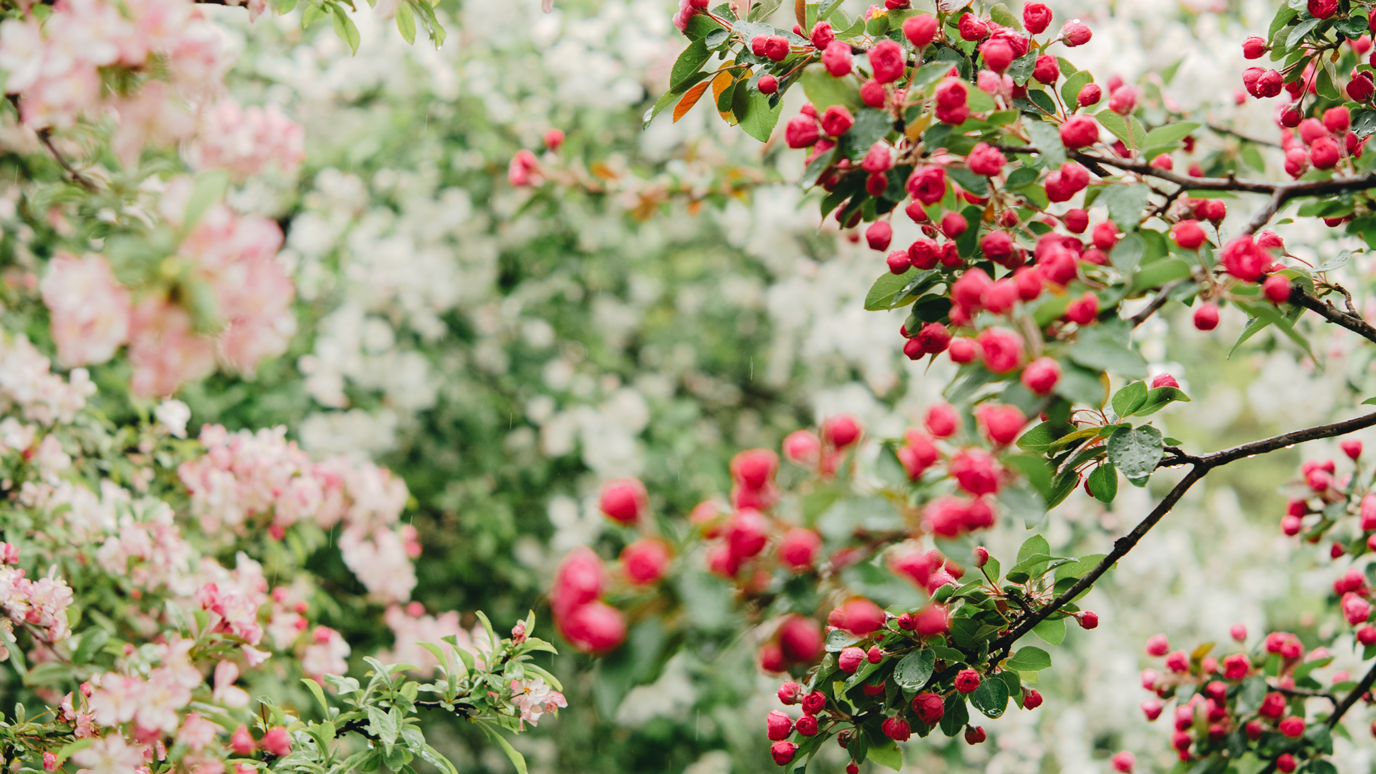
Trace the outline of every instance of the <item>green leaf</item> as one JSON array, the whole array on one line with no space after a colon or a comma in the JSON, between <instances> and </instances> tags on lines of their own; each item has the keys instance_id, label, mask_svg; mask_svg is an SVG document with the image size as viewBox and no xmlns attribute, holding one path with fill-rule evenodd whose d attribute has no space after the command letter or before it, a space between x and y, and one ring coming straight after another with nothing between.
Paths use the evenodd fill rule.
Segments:
<instances>
[{"instance_id":1,"label":"green leaf","mask_svg":"<svg viewBox=\"0 0 1376 774\"><path fill-rule=\"evenodd\" d=\"M1143 147L1151 147L1175 144L1199 128L1201 124L1190 122L1180 122L1159 127L1148 132L1142 143Z\"/></svg>"},{"instance_id":2,"label":"green leaf","mask_svg":"<svg viewBox=\"0 0 1376 774\"><path fill-rule=\"evenodd\" d=\"M761 142L768 141L780 117L782 109L782 100L778 100L771 107L770 96L741 84L737 86L737 91L748 93L748 99L743 102L749 107L743 116L738 108L735 112L740 126L747 134ZM741 100L736 100L735 105L741 104Z\"/></svg>"},{"instance_id":3,"label":"green leaf","mask_svg":"<svg viewBox=\"0 0 1376 774\"><path fill-rule=\"evenodd\" d=\"M1018 31L1023 31L1023 26L1021 21L1008 7L1001 3L999 3L990 8L990 18L1001 26L1013 28Z\"/></svg>"},{"instance_id":4,"label":"green leaf","mask_svg":"<svg viewBox=\"0 0 1376 774\"><path fill-rule=\"evenodd\" d=\"M839 652L845 648L855 644L862 639L839 629L835 629L826 636L825 646L826 652Z\"/></svg>"},{"instance_id":5,"label":"green leaf","mask_svg":"<svg viewBox=\"0 0 1376 774\"><path fill-rule=\"evenodd\" d=\"M1052 664L1051 658L1047 652L1034 646L1028 646L1019 650L1005 663L1005 667L1021 672L1038 672L1049 668Z\"/></svg>"},{"instance_id":6,"label":"green leaf","mask_svg":"<svg viewBox=\"0 0 1376 774\"><path fill-rule=\"evenodd\" d=\"M398 5L395 19L398 30L408 44L414 44L415 40L416 29L415 16L410 4L409 0L406 0Z\"/></svg>"},{"instance_id":7,"label":"green leaf","mask_svg":"<svg viewBox=\"0 0 1376 774\"><path fill-rule=\"evenodd\" d=\"M1107 454L1110 461L1129 481L1138 486L1144 486L1163 456L1163 440L1160 432L1148 425L1135 428L1119 427L1110 436L1107 443Z\"/></svg>"},{"instance_id":8,"label":"green leaf","mask_svg":"<svg viewBox=\"0 0 1376 774\"><path fill-rule=\"evenodd\" d=\"M1143 237L1138 233L1129 233L1112 249L1110 256L1112 265L1124 276L1131 276L1137 269L1146 253L1146 243Z\"/></svg>"},{"instance_id":9,"label":"green leaf","mask_svg":"<svg viewBox=\"0 0 1376 774\"><path fill-rule=\"evenodd\" d=\"M1110 217L1123 231L1135 230L1148 207L1150 187L1145 184L1138 184L1106 186L1096 201L1097 204L1103 204L1108 208Z\"/></svg>"},{"instance_id":10,"label":"green leaf","mask_svg":"<svg viewBox=\"0 0 1376 774\"><path fill-rule=\"evenodd\" d=\"M935 654L931 649L922 649L910 653L900 660L894 669L894 680L904 688L912 690L919 690L926 685L934 670Z\"/></svg>"},{"instance_id":11,"label":"green leaf","mask_svg":"<svg viewBox=\"0 0 1376 774\"><path fill-rule=\"evenodd\" d=\"M677 86L688 78L698 73L701 67L710 57L705 40L700 39L692 42L680 55L672 68L670 80L671 88Z\"/></svg>"},{"instance_id":12,"label":"green leaf","mask_svg":"<svg viewBox=\"0 0 1376 774\"><path fill-rule=\"evenodd\" d=\"M909 297L925 288L938 274L935 270L921 271L911 268L901 275L887 273L876 280L867 294L864 307L868 311L878 311L891 309L904 303Z\"/></svg>"},{"instance_id":13,"label":"green leaf","mask_svg":"<svg viewBox=\"0 0 1376 774\"><path fill-rule=\"evenodd\" d=\"M1025 451L1040 454L1053 445L1056 439L1051 430L1052 422L1042 422L1022 434L1016 442L1017 447Z\"/></svg>"},{"instance_id":14,"label":"green leaf","mask_svg":"<svg viewBox=\"0 0 1376 774\"><path fill-rule=\"evenodd\" d=\"M952 692L946 699L944 707L944 714L940 722L940 729L948 736L955 736L967 723L969 719L968 709L965 702L966 696L957 692Z\"/></svg>"},{"instance_id":15,"label":"green leaf","mask_svg":"<svg viewBox=\"0 0 1376 774\"><path fill-rule=\"evenodd\" d=\"M1008 686L1000 679L986 677L970 695L970 703L988 717L997 719L1002 716L1006 709L1009 696Z\"/></svg>"},{"instance_id":16,"label":"green leaf","mask_svg":"<svg viewBox=\"0 0 1376 774\"><path fill-rule=\"evenodd\" d=\"M1119 390L1113 397L1111 403L1114 411L1120 418L1130 416L1147 401L1148 389L1146 382L1134 382Z\"/></svg>"},{"instance_id":17,"label":"green leaf","mask_svg":"<svg viewBox=\"0 0 1376 774\"><path fill-rule=\"evenodd\" d=\"M1082 331L1079 340L1069 348L1068 355L1072 361L1091 369L1106 371L1131 378L1145 377L1147 371L1146 364L1141 355L1114 340L1110 334L1103 333L1098 327Z\"/></svg>"},{"instance_id":18,"label":"green leaf","mask_svg":"<svg viewBox=\"0 0 1376 774\"><path fill-rule=\"evenodd\" d=\"M1019 549L1017 556L1017 564L1021 564L1034 556L1043 555L1050 555L1050 549L1048 541L1042 535L1034 535L1025 541Z\"/></svg>"},{"instance_id":19,"label":"green leaf","mask_svg":"<svg viewBox=\"0 0 1376 774\"><path fill-rule=\"evenodd\" d=\"M855 160L863 158L873 145L893 131L893 121L891 116L884 111L868 108L864 108L855 113L855 124L840 138L839 144L844 154Z\"/></svg>"},{"instance_id":20,"label":"green leaf","mask_svg":"<svg viewBox=\"0 0 1376 774\"><path fill-rule=\"evenodd\" d=\"M320 685L313 679L304 678L300 681L307 686L314 696L321 707L325 717L329 717L329 711L330 707L325 697L323 690Z\"/></svg>"},{"instance_id":21,"label":"green leaf","mask_svg":"<svg viewBox=\"0 0 1376 774\"><path fill-rule=\"evenodd\" d=\"M92 626L83 631L77 648L72 657L73 663L79 666L87 664L90 660L105 644L109 639L109 634L105 629Z\"/></svg>"},{"instance_id":22,"label":"green leaf","mask_svg":"<svg viewBox=\"0 0 1376 774\"><path fill-rule=\"evenodd\" d=\"M1078 104L1078 94L1090 83L1094 81L1091 73L1087 71L1080 71L1068 77L1061 87L1060 92L1063 100L1067 106L1074 106Z\"/></svg>"},{"instance_id":23,"label":"green leaf","mask_svg":"<svg viewBox=\"0 0 1376 774\"><path fill-rule=\"evenodd\" d=\"M1021 518L1025 526L1029 529L1044 520L1047 508L1046 499L1053 493L1049 474L1046 479L1045 493L1040 489L1035 490L1020 486L1005 486L996 498L1001 508L1009 517Z\"/></svg>"},{"instance_id":24,"label":"green leaf","mask_svg":"<svg viewBox=\"0 0 1376 774\"><path fill-rule=\"evenodd\" d=\"M1041 110L1048 115L1055 115L1057 112L1057 108L1053 99L1043 89L1029 89L1027 93L1028 100Z\"/></svg>"},{"instance_id":25,"label":"green leaf","mask_svg":"<svg viewBox=\"0 0 1376 774\"><path fill-rule=\"evenodd\" d=\"M57 762L59 766L75 753L87 749L95 743L95 738L86 738L74 741L62 747L57 754Z\"/></svg>"},{"instance_id":26,"label":"green leaf","mask_svg":"<svg viewBox=\"0 0 1376 774\"><path fill-rule=\"evenodd\" d=\"M750 10L750 18L754 20L767 20L780 6L783 0L759 0Z\"/></svg>"},{"instance_id":27,"label":"green leaf","mask_svg":"<svg viewBox=\"0 0 1376 774\"><path fill-rule=\"evenodd\" d=\"M1147 398L1143 405L1133 413L1137 416L1147 416L1156 412L1172 402L1190 402L1190 398L1180 389L1172 387L1161 387L1152 389L1147 394Z\"/></svg>"},{"instance_id":28,"label":"green leaf","mask_svg":"<svg viewBox=\"0 0 1376 774\"><path fill-rule=\"evenodd\" d=\"M181 234L188 234L194 229L209 208L223 199L228 191L230 182L228 174L220 169L199 174L195 179L192 190L187 200L181 226Z\"/></svg>"},{"instance_id":29,"label":"green leaf","mask_svg":"<svg viewBox=\"0 0 1376 774\"><path fill-rule=\"evenodd\" d=\"M301 27L303 30L307 29L316 21L329 15L329 12L322 7L309 2L303 10L301 21Z\"/></svg>"},{"instance_id":30,"label":"green leaf","mask_svg":"<svg viewBox=\"0 0 1376 774\"><path fill-rule=\"evenodd\" d=\"M1023 120L1023 125L1029 136L1040 152L1041 157L1050 168L1058 167L1066 161L1065 149L1060 139L1059 132L1055 127L1048 123L1028 117Z\"/></svg>"},{"instance_id":31,"label":"green leaf","mask_svg":"<svg viewBox=\"0 0 1376 774\"><path fill-rule=\"evenodd\" d=\"M333 21L336 34L350 46L352 54L356 55L361 40L359 32L353 21L348 16L342 5L333 5Z\"/></svg>"},{"instance_id":32,"label":"green leaf","mask_svg":"<svg viewBox=\"0 0 1376 774\"><path fill-rule=\"evenodd\" d=\"M502 749L505 752L519 774L528 774L526 763L524 757L511 746L509 742L496 730L485 723L482 726L487 735L495 740Z\"/></svg>"},{"instance_id":33,"label":"green leaf","mask_svg":"<svg viewBox=\"0 0 1376 774\"><path fill-rule=\"evenodd\" d=\"M1044 641L1053 646L1058 646L1063 642L1066 636L1066 619L1045 619L1031 631Z\"/></svg>"},{"instance_id":34,"label":"green leaf","mask_svg":"<svg viewBox=\"0 0 1376 774\"><path fill-rule=\"evenodd\" d=\"M1116 471L1112 463L1103 463L1096 467L1090 474L1088 478L1088 484L1091 494L1097 499L1107 504L1113 501L1117 493L1117 476Z\"/></svg>"},{"instance_id":35,"label":"green leaf","mask_svg":"<svg viewBox=\"0 0 1376 774\"><path fill-rule=\"evenodd\" d=\"M1093 116L1102 126L1123 142L1131 146L1129 126L1126 120L1121 116L1105 108Z\"/></svg>"},{"instance_id":36,"label":"green leaf","mask_svg":"<svg viewBox=\"0 0 1376 774\"><path fill-rule=\"evenodd\" d=\"M895 771L900 771L903 766L903 753L893 740L887 740L885 744L869 747L867 751L867 760Z\"/></svg>"},{"instance_id":37,"label":"green leaf","mask_svg":"<svg viewBox=\"0 0 1376 774\"><path fill-rule=\"evenodd\" d=\"M800 81L805 94L819 114L832 105L842 105L854 111L859 107L860 103L858 87L849 79L839 79L832 77L822 65L812 65L805 70Z\"/></svg>"},{"instance_id":38,"label":"green leaf","mask_svg":"<svg viewBox=\"0 0 1376 774\"><path fill-rule=\"evenodd\" d=\"M1147 289L1158 288L1177 279L1184 279L1190 277L1192 272L1190 265L1183 260L1175 258L1168 258L1153 261L1141 268L1133 278L1131 292L1136 293Z\"/></svg>"}]
</instances>

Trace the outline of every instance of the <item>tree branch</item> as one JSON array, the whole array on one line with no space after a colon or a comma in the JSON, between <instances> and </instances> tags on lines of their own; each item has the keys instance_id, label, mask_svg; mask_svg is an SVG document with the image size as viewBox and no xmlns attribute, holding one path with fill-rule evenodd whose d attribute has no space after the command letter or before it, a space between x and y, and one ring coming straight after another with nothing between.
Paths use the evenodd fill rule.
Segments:
<instances>
[{"instance_id":1,"label":"tree branch","mask_svg":"<svg viewBox=\"0 0 1376 774\"><path fill-rule=\"evenodd\" d=\"M61 152L53 144L49 130L40 128L36 133L40 141L52 156L63 169L71 180L91 192L96 192L100 189L88 178L74 168Z\"/></svg>"},{"instance_id":2,"label":"tree branch","mask_svg":"<svg viewBox=\"0 0 1376 774\"><path fill-rule=\"evenodd\" d=\"M1313 311L1329 322L1352 331L1371 341L1376 343L1376 328L1369 324L1360 316L1351 311L1343 311L1329 302L1323 301L1307 294L1296 284L1292 288L1289 302Z\"/></svg>"},{"instance_id":3,"label":"tree branch","mask_svg":"<svg viewBox=\"0 0 1376 774\"><path fill-rule=\"evenodd\" d=\"M1185 281L1183 280L1174 280L1162 286L1157 295L1146 308L1129 319L1134 328L1139 326L1168 302L1170 294Z\"/></svg>"},{"instance_id":4,"label":"tree branch","mask_svg":"<svg viewBox=\"0 0 1376 774\"><path fill-rule=\"evenodd\" d=\"M1376 425L1376 413L1371 413L1350 420L1314 427L1270 437L1198 457L1176 457L1159 463L1158 468L1188 463L1191 469L1132 531L1116 540L1112 550L1087 574L1066 591L1031 615L1023 617L1008 633L991 644L990 652L1006 648L1044 620L1086 591L1120 559L1128 553L1174 506L1193 485L1206 476L1210 470L1241 459L1278 450L1303 442L1342 435ZM1375 668L1368 678L1376 681Z\"/></svg>"},{"instance_id":5,"label":"tree branch","mask_svg":"<svg viewBox=\"0 0 1376 774\"><path fill-rule=\"evenodd\" d=\"M1289 182L1240 179L1231 176L1224 178L1194 178L1155 168L1146 163L1094 155L1081 151L1067 150L1067 156L1082 163L1109 166L1126 171L1171 182L1185 190L1231 191L1269 194L1271 198L1252 219L1245 230L1249 234L1261 228L1290 199L1303 196L1315 196L1376 187L1376 172L1351 177L1336 177L1328 180L1294 181ZM1001 151L1016 153L1041 153L1035 146L996 145Z\"/></svg>"},{"instance_id":6,"label":"tree branch","mask_svg":"<svg viewBox=\"0 0 1376 774\"><path fill-rule=\"evenodd\" d=\"M1337 703L1333 712L1325 722L1330 729L1335 727L1342 718L1372 687L1376 680L1376 663L1371 668L1353 690L1347 694L1341 703ZM1258 774L1271 774L1275 771L1277 763L1276 759L1272 759Z\"/></svg>"}]
</instances>

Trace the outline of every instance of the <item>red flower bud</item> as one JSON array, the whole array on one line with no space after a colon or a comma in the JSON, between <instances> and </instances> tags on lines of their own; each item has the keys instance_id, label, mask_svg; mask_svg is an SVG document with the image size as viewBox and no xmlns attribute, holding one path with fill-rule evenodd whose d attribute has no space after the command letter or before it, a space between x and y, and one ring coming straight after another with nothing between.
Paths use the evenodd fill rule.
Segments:
<instances>
[{"instance_id":1,"label":"red flower bud","mask_svg":"<svg viewBox=\"0 0 1376 774\"><path fill-rule=\"evenodd\" d=\"M835 39L825 49L822 54L822 63L832 76L838 78L851 74L853 67L853 59L849 44Z\"/></svg>"},{"instance_id":2,"label":"red flower bud","mask_svg":"<svg viewBox=\"0 0 1376 774\"><path fill-rule=\"evenodd\" d=\"M1087 116L1078 115L1073 117L1060 128L1060 136L1065 148L1076 149L1087 147L1098 141L1099 127L1095 120Z\"/></svg>"},{"instance_id":3,"label":"red flower bud","mask_svg":"<svg viewBox=\"0 0 1376 774\"><path fill-rule=\"evenodd\" d=\"M1062 32L1062 36L1067 46L1076 47L1088 43L1092 37L1092 32L1089 27L1077 20L1072 20L1064 25Z\"/></svg>"},{"instance_id":4,"label":"red flower bud","mask_svg":"<svg viewBox=\"0 0 1376 774\"><path fill-rule=\"evenodd\" d=\"M967 744L973 745L983 743L987 737L985 730L979 726L967 726L964 732L964 737Z\"/></svg>"},{"instance_id":5,"label":"red flower bud","mask_svg":"<svg viewBox=\"0 0 1376 774\"><path fill-rule=\"evenodd\" d=\"M785 741L776 741L770 748L773 759L777 765L783 766L792 761L797 749L797 745L793 743Z\"/></svg>"},{"instance_id":6,"label":"red flower bud","mask_svg":"<svg viewBox=\"0 0 1376 774\"><path fill-rule=\"evenodd\" d=\"M1023 22L1027 32L1033 35L1041 34L1049 27L1053 16L1052 12L1046 5L1034 2L1026 4L1023 9Z\"/></svg>"},{"instance_id":7,"label":"red flower bud","mask_svg":"<svg viewBox=\"0 0 1376 774\"><path fill-rule=\"evenodd\" d=\"M600 509L607 516L613 520L623 524L632 524L638 521L648 505L648 496L642 483L636 479L620 479L607 482L602 488L600 498Z\"/></svg>"},{"instance_id":8,"label":"red flower bud","mask_svg":"<svg viewBox=\"0 0 1376 774\"><path fill-rule=\"evenodd\" d=\"M932 42L938 29L938 21L934 16L927 14L920 14L906 19L903 24L903 33L912 45L920 51L922 49Z\"/></svg>"},{"instance_id":9,"label":"red flower bud","mask_svg":"<svg viewBox=\"0 0 1376 774\"><path fill-rule=\"evenodd\" d=\"M766 719L767 733L768 738L773 741L778 741L786 739L792 733L793 723L790 717L781 711L774 710L769 713Z\"/></svg>"}]
</instances>

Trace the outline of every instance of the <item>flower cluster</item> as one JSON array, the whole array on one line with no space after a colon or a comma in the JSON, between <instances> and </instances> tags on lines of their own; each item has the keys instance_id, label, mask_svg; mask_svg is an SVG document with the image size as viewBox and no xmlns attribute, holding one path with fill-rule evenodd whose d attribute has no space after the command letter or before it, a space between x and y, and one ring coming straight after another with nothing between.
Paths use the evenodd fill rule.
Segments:
<instances>
[{"instance_id":1,"label":"flower cluster","mask_svg":"<svg viewBox=\"0 0 1376 774\"><path fill-rule=\"evenodd\" d=\"M135 150L135 154L120 153L125 163L135 162L146 138L165 144L182 139L195 130L185 100L202 98L219 90L231 62L215 28L191 0L142 0L132 3L115 3L104 0L67 0L57 4L41 24L34 16L6 19L0 26L0 67L8 72L7 93L18 96L22 122L34 128L69 127L82 115L90 117L109 107L120 117L120 133L137 139L130 141L116 136L114 148ZM139 83L139 75L156 72L162 75L134 90L106 93L107 83ZM125 78L107 78L117 72Z\"/></svg>"},{"instance_id":2,"label":"flower cluster","mask_svg":"<svg viewBox=\"0 0 1376 774\"><path fill-rule=\"evenodd\" d=\"M174 181L162 198L163 212L170 222L188 231L172 257L132 269L150 275L137 286L137 296L115 279L108 259L96 253L80 257L58 253L41 284L43 299L52 314L52 333L64 365L105 363L125 342L134 371L130 387L139 396L168 395L185 382L207 375L218 360L232 370L251 374L262 359L283 352L296 323L289 307L296 291L275 257L283 242L280 227L264 217L238 215L221 203L189 216L186 209L194 191L192 181L184 178Z\"/></svg>"},{"instance_id":3,"label":"flower cluster","mask_svg":"<svg viewBox=\"0 0 1376 774\"><path fill-rule=\"evenodd\" d=\"M340 458L317 463L285 437L285 427L229 434L222 426L203 426L199 437L207 453L178 467L178 475L191 496L191 509L207 535L244 535L250 530L265 529L275 540L281 540L290 526L304 519L325 530L340 526L338 541L345 562L371 592L385 602L407 601L416 582L412 561L421 553L414 527L397 523L409 497L405 484L384 468Z\"/></svg>"},{"instance_id":4,"label":"flower cluster","mask_svg":"<svg viewBox=\"0 0 1376 774\"><path fill-rule=\"evenodd\" d=\"M1184 650L1171 651L1166 635L1155 635L1146 642L1147 655L1164 659L1165 672L1149 669L1141 673L1141 687L1157 694L1140 705L1148 721L1156 721L1174 699L1172 747L1183 762L1211 757L1221 752L1225 758L1238 759L1253 747L1258 756L1274 762L1276 770L1290 774L1302 761L1332 753L1332 743L1325 727L1320 735L1312 732L1306 718L1306 703L1310 697L1326 695L1311 673L1334 660L1323 647L1307 653L1296 636L1286 632L1271 632L1249 652L1236 652L1220 658L1210 656L1214 644L1204 644L1187 654ZM1231 638L1240 646L1249 638L1245 625L1231 626ZM1341 672L1333 680L1335 688L1356 686ZM1114 762L1119 771L1132 770L1122 766Z\"/></svg>"},{"instance_id":5,"label":"flower cluster","mask_svg":"<svg viewBox=\"0 0 1376 774\"><path fill-rule=\"evenodd\" d=\"M295 170L304 159L304 129L289 119L273 104L264 109L254 106L244 109L233 99L225 99L210 108L204 114L200 131L188 152L188 162L197 170L222 169L241 180L260 174L273 167L288 172Z\"/></svg>"}]
</instances>

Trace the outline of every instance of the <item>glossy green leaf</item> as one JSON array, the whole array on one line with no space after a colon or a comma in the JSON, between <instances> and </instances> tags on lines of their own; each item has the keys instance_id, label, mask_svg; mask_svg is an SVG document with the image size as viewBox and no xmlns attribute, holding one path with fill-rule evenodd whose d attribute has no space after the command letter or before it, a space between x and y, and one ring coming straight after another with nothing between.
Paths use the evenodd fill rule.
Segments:
<instances>
[{"instance_id":1,"label":"glossy green leaf","mask_svg":"<svg viewBox=\"0 0 1376 774\"><path fill-rule=\"evenodd\" d=\"M1007 668L1022 672L1038 672L1049 668L1052 664L1051 658L1047 652L1034 646L1027 646L1017 651L1005 664Z\"/></svg>"},{"instance_id":2,"label":"glossy green leaf","mask_svg":"<svg viewBox=\"0 0 1376 774\"><path fill-rule=\"evenodd\" d=\"M694 41L680 54L672 68L670 79L671 88L676 87L690 77L698 73L702 66L710 57L705 40L700 39Z\"/></svg>"},{"instance_id":3,"label":"glossy green leaf","mask_svg":"<svg viewBox=\"0 0 1376 774\"><path fill-rule=\"evenodd\" d=\"M1107 443L1107 455L1109 460L1131 482L1138 486L1144 486L1163 456L1163 440L1160 432L1148 425L1135 428L1120 427L1111 434Z\"/></svg>"},{"instance_id":4,"label":"glossy green leaf","mask_svg":"<svg viewBox=\"0 0 1376 774\"><path fill-rule=\"evenodd\" d=\"M970 703L988 717L993 718L1000 718L1006 710L1009 696L1008 687L1002 680L986 677L974 691L970 693Z\"/></svg>"},{"instance_id":5,"label":"glossy green leaf","mask_svg":"<svg viewBox=\"0 0 1376 774\"><path fill-rule=\"evenodd\" d=\"M932 675L936 658L934 652L930 649L925 648L908 654L895 665L893 676L896 682L904 688L912 690L919 690L924 687Z\"/></svg>"}]
</instances>

